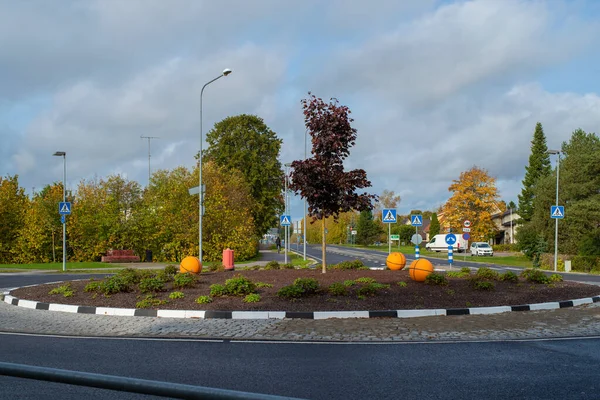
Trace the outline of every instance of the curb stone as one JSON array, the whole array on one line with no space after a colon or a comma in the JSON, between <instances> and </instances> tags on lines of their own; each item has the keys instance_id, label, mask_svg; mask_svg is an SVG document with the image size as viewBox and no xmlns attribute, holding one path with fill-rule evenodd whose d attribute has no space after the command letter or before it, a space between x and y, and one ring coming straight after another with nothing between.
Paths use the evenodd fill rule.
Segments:
<instances>
[{"instance_id":1,"label":"curb stone","mask_svg":"<svg viewBox=\"0 0 600 400\"><path fill-rule=\"evenodd\" d=\"M401 310L351 311L325 311L303 312L275 311L231 311L209 310L161 310L99 307L71 305L41 302L16 298L5 291L0 296L0 300L10 305L39 310L57 311L84 314L132 316L170 318L223 319L236 319L240 320L259 319L325 319L336 318L340 319L351 318L407 318L431 316L443 316L484 315L512 312L556 309L600 302L600 296L554 302L507 306L441 309Z\"/></svg>"}]
</instances>

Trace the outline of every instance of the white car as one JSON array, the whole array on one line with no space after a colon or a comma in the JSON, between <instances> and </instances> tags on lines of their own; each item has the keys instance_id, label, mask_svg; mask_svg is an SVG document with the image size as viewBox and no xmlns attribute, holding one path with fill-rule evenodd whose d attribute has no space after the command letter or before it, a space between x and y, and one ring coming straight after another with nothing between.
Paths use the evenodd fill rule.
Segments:
<instances>
[{"instance_id":1,"label":"white car","mask_svg":"<svg viewBox=\"0 0 600 400\"><path fill-rule=\"evenodd\" d=\"M493 256L493 249L488 243L484 242L475 242L471 244L470 248L471 256Z\"/></svg>"}]
</instances>

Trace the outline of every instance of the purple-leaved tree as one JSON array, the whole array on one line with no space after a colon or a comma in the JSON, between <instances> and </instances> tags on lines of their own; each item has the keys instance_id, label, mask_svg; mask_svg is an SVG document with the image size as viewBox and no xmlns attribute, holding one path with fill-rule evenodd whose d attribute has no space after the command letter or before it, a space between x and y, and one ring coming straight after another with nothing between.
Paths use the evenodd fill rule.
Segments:
<instances>
[{"instance_id":1,"label":"purple-leaved tree","mask_svg":"<svg viewBox=\"0 0 600 400\"><path fill-rule=\"evenodd\" d=\"M357 135L357 130L350 125L353 120L349 115L351 112L347 106L340 105L337 99L332 99L327 103L308 92L309 98L302 101L305 124L312 138L312 157L305 160L295 161L291 163L292 168L290 189L307 199L309 216L312 217L312 223L319 219L322 221L322 272L326 273L326 254L325 219L332 215L336 221L339 213L355 210L360 211L373 208L372 201L377 199L376 195L365 193L358 194L355 190L372 186L363 169L357 169L350 171L344 171L343 161L350 153L349 148L354 145Z\"/></svg>"}]
</instances>

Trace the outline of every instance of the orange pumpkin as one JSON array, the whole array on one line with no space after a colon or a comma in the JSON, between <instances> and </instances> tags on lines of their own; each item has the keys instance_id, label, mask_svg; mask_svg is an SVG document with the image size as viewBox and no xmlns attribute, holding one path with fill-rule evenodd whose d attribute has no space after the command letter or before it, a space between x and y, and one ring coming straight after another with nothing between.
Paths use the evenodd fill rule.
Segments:
<instances>
[{"instance_id":1,"label":"orange pumpkin","mask_svg":"<svg viewBox=\"0 0 600 400\"><path fill-rule=\"evenodd\" d=\"M405 256L401 253L397 252L393 252L388 255L386 262L387 267L391 270L400 270L404 268L406 264L406 260Z\"/></svg>"},{"instance_id":2,"label":"orange pumpkin","mask_svg":"<svg viewBox=\"0 0 600 400\"><path fill-rule=\"evenodd\" d=\"M181 262L180 267L180 272L183 273L192 273L196 274L200 273L202 269L202 265L200 261L197 257L189 256L184 258Z\"/></svg>"},{"instance_id":3,"label":"orange pumpkin","mask_svg":"<svg viewBox=\"0 0 600 400\"><path fill-rule=\"evenodd\" d=\"M431 262L426 259L421 258L416 260L415 260L410 264L409 269L409 274L412 280L419 282L423 282L429 274L433 273L434 268Z\"/></svg>"}]
</instances>

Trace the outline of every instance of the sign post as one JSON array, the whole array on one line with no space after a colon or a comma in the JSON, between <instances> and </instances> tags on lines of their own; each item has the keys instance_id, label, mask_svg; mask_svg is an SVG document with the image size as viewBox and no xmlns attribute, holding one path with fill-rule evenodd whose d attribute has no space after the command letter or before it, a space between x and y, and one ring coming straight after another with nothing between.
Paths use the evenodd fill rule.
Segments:
<instances>
[{"instance_id":1,"label":"sign post","mask_svg":"<svg viewBox=\"0 0 600 400\"><path fill-rule=\"evenodd\" d=\"M557 247L558 243L558 220L564 218L564 206L554 205L556 206L551 206L551 218L555 220L555 246L554 267L554 271L557 272L557 261L558 251ZM557 173L557 188L558 186L558 172ZM557 204L558 202L558 188L557 190ZM557 170L558 171L558 167Z\"/></svg>"},{"instance_id":2,"label":"sign post","mask_svg":"<svg viewBox=\"0 0 600 400\"><path fill-rule=\"evenodd\" d=\"M391 223L396 223L397 221L396 209L383 209L382 212L382 222L388 224L388 254L392 253L391 252Z\"/></svg>"},{"instance_id":3,"label":"sign post","mask_svg":"<svg viewBox=\"0 0 600 400\"><path fill-rule=\"evenodd\" d=\"M422 215L418 214L414 214L416 215L411 215L411 225L415 227L415 236L412 237L419 236L418 232L418 227L423 225L423 221ZM415 259L419 259L420 252L419 245L421 243L422 239L421 237L421 240L415 240L411 241L415 244Z\"/></svg>"},{"instance_id":4,"label":"sign post","mask_svg":"<svg viewBox=\"0 0 600 400\"><path fill-rule=\"evenodd\" d=\"M280 225L285 227L286 229L285 235L284 252L284 261L287 265L287 248L288 244L287 235L287 230L288 228L291 224L291 217L288 215L281 215L280 220Z\"/></svg>"},{"instance_id":5,"label":"sign post","mask_svg":"<svg viewBox=\"0 0 600 400\"><path fill-rule=\"evenodd\" d=\"M464 261L466 261L466 255L469 248L469 244L470 234L469 235L471 224L470 220L465 220L463 223L463 238L466 242L466 246L464 250Z\"/></svg>"},{"instance_id":6,"label":"sign post","mask_svg":"<svg viewBox=\"0 0 600 400\"><path fill-rule=\"evenodd\" d=\"M457 240L456 236L452 233L450 233L446 235L445 240L448 245L448 261L450 265L451 266L452 266L453 260L453 246L456 242Z\"/></svg>"}]
</instances>

